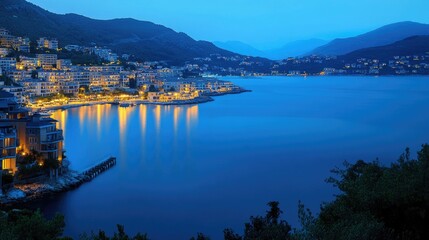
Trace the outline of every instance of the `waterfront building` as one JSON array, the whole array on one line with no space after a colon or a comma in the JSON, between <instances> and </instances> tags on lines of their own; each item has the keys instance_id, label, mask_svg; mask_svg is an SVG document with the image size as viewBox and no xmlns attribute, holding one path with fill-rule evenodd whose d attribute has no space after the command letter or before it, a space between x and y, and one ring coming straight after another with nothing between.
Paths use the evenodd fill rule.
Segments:
<instances>
[{"instance_id":1,"label":"waterfront building","mask_svg":"<svg viewBox=\"0 0 429 240\"><path fill-rule=\"evenodd\" d=\"M38 66L38 58L34 58L22 56L20 56L20 62L17 63L16 68L19 70L36 70Z\"/></svg>"},{"instance_id":2,"label":"waterfront building","mask_svg":"<svg viewBox=\"0 0 429 240\"><path fill-rule=\"evenodd\" d=\"M15 71L17 70L8 72L8 77L9 77L16 82L19 82L24 80L27 79L31 78L31 71Z\"/></svg>"},{"instance_id":3,"label":"waterfront building","mask_svg":"<svg viewBox=\"0 0 429 240\"><path fill-rule=\"evenodd\" d=\"M25 101L25 99L23 95L24 89L23 87L19 86L2 86L0 89L10 93L14 95L15 99L16 100L18 104L23 104Z\"/></svg>"},{"instance_id":4,"label":"waterfront building","mask_svg":"<svg viewBox=\"0 0 429 240\"><path fill-rule=\"evenodd\" d=\"M0 174L0 189L2 185L1 180L1 176L3 171L7 171L9 173L15 173L17 169L16 166L16 159L17 137L16 130L13 125L14 124L8 123L4 123L0 122L0 167L1 165Z\"/></svg>"},{"instance_id":5,"label":"waterfront building","mask_svg":"<svg viewBox=\"0 0 429 240\"><path fill-rule=\"evenodd\" d=\"M38 66L41 67L48 65L52 66L56 64L57 58L57 54L36 54L36 56L38 60Z\"/></svg>"},{"instance_id":6,"label":"waterfront building","mask_svg":"<svg viewBox=\"0 0 429 240\"><path fill-rule=\"evenodd\" d=\"M115 65L107 65L105 66L87 66L83 67L83 70L91 72L99 72L109 74L117 74L123 71L123 66Z\"/></svg>"},{"instance_id":7,"label":"waterfront building","mask_svg":"<svg viewBox=\"0 0 429 240\"><path fill-rule=\"evenodd\" d=\"M61 161L63 160L63 131L57 128L56 125L57 121L51 118L47 118L37 113L31 116L14 121L13 122L15 125L17 130L20 150L21 148L24 153L29 153L33 151L36 151L42 154L45 159L53 159Z\"/></svg>"},{"instance_id":8,"label":"waterfront building","mask_svg":"<svg viewBox=\"0 0 429 240\"><path fill-rule=\"evenodd\" d=\"M71 70L72 65L72 61L69 59L58 59L56 62L56 68L59 70Z\"/></svg>"},{"instance_id":9,"label":"waterfront building","mask_svg":"<svg viewBox=\"0 0 429 240\"><path fill-rule=\"evenodd\" d=\"M10 119L8 120L24 118L28 116L28 110L24 108L23 108L17 103L16 98L13 94L2 90L0 90L0 119Z\"/></svg>"},{"instance_id":10,"label":"waterfront building","mask_svg":"<svg viewBox=\"0 0 429 240\"><path fill-rule=\"evenodd\" d=\"M9 48L0 48L0 57L5 57L9 54L10 50Z\"/></svg>"},{"instance_id":11,"label":"waterfront building","mask_svg":"<svg viewBox=\"0 0 429 240\"><path fill-rule=\"evenodd\" d=\"M16 58L0 58L0 67L4 72L8 72L14 70L16 70L16 66L17 62L16 63Z\"/></svg>"},{"instance_id":12,"label":"waterfront building","mask_svg":"<svg viewBox=\"0 0 429 240\"><path fill-rule=\"evenodd\" d=\"M40 38L41 39L37 40L38 46L38 48L45 48L53 50L58 50L58 41L56 39Z\"/></svg>"},{"instance_id":13,"label":"waterfront building","mask_svg":"<svg viewBox=\"0 0 429 240\"><path fill-rule=\"evenodd\" d=\"M57 93L57 91L56 84L52 82L42 79L27 79L20 82L20 84L22 84L24 88L24 95L30 98L37 97L42 97L49 96L53 94Z\"/></svg>"}]
</instances>

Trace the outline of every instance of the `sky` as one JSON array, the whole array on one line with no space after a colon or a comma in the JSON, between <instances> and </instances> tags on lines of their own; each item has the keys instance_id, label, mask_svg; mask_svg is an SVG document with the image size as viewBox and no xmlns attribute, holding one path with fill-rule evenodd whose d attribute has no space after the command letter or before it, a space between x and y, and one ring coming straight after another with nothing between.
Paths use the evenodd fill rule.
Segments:
<instances>
[{"instance_id":1,"label":"sky","mask_svg":"<svg viewBox=\"0 0 429 240\"><path fill-rule=\"evenodd\" d=\"M96 19L129 18L154 22L173 29L179 32L183 32L198 40L217 41L240 41L261 49L267 49L279 47L293 41L314 38L329 40L336 38L354 36L377 28L387 24L403 21L413 21L425 23L429 23L429 15L427 11L429 7L429 0L28 0L54 13L75 13Z\"/></svg>"}]
</instances>

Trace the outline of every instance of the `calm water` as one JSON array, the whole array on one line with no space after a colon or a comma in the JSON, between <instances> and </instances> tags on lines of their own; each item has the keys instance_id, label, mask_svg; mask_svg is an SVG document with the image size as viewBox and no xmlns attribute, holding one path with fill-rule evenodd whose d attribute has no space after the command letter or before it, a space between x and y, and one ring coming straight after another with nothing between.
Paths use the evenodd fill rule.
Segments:
<instances>
[{"instance_id":1,"label":"calm water","mask_svg":"<svg viewBox=\"0 0 429 240\"><path fill-rule=\"evenodd\" d=\"M429 141L429 78L421 77L386 78L351 77L296 78L272 78L229 79L254 92L220 97L213 102L199 105L181 106L148 106L142 105L131 108L120 108L108 105L87 107L56 112L54 116L64 130L66 151L74 169L81 170L111 155L118 156L117 166L80 188L39 205L48 213L60 212L65 214L67 226L66 235L77 236L81 233L99 229L114 230L117 223L124 224L127 231L134 233L138 231L147 232L152 239L187 239L199 232L203 232L215 239L220 239L224 228L231 227L241 233L244 224L251 215L264 214L267 202L273 200L280 201L286 219L297 227L297 204L300 199L309 207L316 211L322 201L331 200L335 190L324 181L330 174L329 170L346 160L353 161L360 159L373 160L378 157L386 163L396 159L405 147L410 146L414 153L421 144Z\"/></svg>"}]
</instances>

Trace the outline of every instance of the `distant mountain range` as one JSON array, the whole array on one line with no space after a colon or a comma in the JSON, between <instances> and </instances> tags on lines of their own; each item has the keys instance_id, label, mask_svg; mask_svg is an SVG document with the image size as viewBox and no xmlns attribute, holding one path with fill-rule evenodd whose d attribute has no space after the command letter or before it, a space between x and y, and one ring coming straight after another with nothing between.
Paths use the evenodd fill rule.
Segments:
<instances>
[{"instance_id":1,"label":"distant mountain range","mask_svg":"<svg viewBox=\"0 0 429 240\"><path fill-rule=\"evenodd\" d=\"M348 61L355 60L361 58L366 58L382 60L392 60L396 56L417 56L428 55L429 51L429 34L424 36L416 36L410 37L400 41L384 46L368 48L358 50L339 57L340 59Z\"/></svg>"},{"instance_id":2,"label":"distant mountain range","mask_svg":"<svg viewBox=\"0 0 429 240\"><path fill-rule=\"evenodd\" d=\"M269 50L265 51L266 53L265 57L270 58L268 59L279 60L284 59L290 57L297 57L302 56L315 49L316 48L321 46L327 43L327 41L320 39L310 39L308 40L301 40L292 42L287 44L282 47L277 49Z\"/></svg>"},{"instance_id":3,"label":"distant mountain range","mask_svg":"<svg viewBox=\"0 0 429 240\"><path fill-rule=\"evenodd\" d=\"M317 48L309 54L335 56L347 54L360 49L383 46L397 42L413 36L429 35L429 24L424 24L413 22L401 22L398 23L387 25L375 30L355 37L340 39L336 39L323 46Z\"/></svg>"},{"instance_id":4,"label":"distant mountain range","mask_svg":"<svg viewBox=\"0 0 429 240\"><path fill-rule=\"evenodd\" d=\"M164 60L174 63L182 63L197 57L207 57L211 54L220 54L224 56L232 56L237 54L218 48L210 42L202 41L197 41L185 34L176 32L166 27L149 22L130 19L96 20L74 14L68 14L62 15L52 13L23 0L1 0L0 9L0 26L8 29L13 34L17 36L26 36L34 40L40 37L48 37L58 39L61 46L69 44L76 44L89 46L92 42L102 47L107 46L120 54L125 53L130 53L142 60Z\"/></svg>"},{"instance_id":5,"label":"distant mountain range","mask_svg":"<svg viewBox=\"0 0 429 240\"><path fill-rule=\"evenodd\" d=\"M239 41L215 42L214 43L217 47L233 52L248 56L261 57L267 58L273 60L279 60L284 59L290 57L296 57L301 56L311 51L316 48L321 46L327 43L327 41L319 39L311 39L305 40L295 41L287 44L280 48L265 50L260 50L253 47L249 45Z\"/></svg>"},{"instance_id":6,"label":"distant mountain range","mask_svg":"<svg viewBox=\"0 0 429 240\"><path fill-rule=\"evenodd\" d=\"M212 43L218 47L229 51L248 56L259 57L265 57L265 52L264 52L253 47L245 43L238 41L228 41L224 42L218 41L216 41Z\"/></svg>"}]
</instances>

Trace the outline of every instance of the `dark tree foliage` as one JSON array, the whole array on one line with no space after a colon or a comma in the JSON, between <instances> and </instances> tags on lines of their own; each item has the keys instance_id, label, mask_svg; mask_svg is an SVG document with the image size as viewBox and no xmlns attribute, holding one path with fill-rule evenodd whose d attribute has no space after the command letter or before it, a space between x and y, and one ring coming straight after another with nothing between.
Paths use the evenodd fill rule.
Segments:
<instances>
[{"instance_id":1,"label":"dark tree foliage","mask_svg":"<svg viewBox=\"0 0 429 240\"><path fill-rule=\"evenodd\" d=\"M112 237L107 236L105 232L101 230L96 234L93 233L89 235L85 234L80 237L80 240L149 240L147 234L143 234L139 233L134 236L133 237L128 235L125 231L124 227L125 226L117 224L117 230Z\"/></svg>"},{"instance_id":2,"label":"dark tree foliage","mask_svg":"<svg viewBox=\"0 0 429 240\"><path fill-rule=\"evenodd\" d=\"M367 163L363 161L358 161L354 164L345 163L345 169L337 169L333 171L338 178L329 178L328 182L333 183L342 193L332 202L323 205L318 218L312 217L309 211L300 206L300 216L304 230L298 231L300 239L429 239L429 145L425 144L418 153L417 159L411 160L408 148L395 163L388 167L382 166L378 161Z\"/></svg>"},{"instance_id":3,"label":"dark tree foliage","mask_svg":"<svg viewBox=\"0 0 429 240\"><path fill-rule=\"evenodd\" d=\"M232 229L225 229L224 232L224 239L227 240L242 240L243 238L239 235L235 233L234 233Z\"/></svg>"},{"instance_id":4,"label":"dark tree foliage","mask_svg":"<svg viewBox=\"0 0 429 240\"><path fill-rule=\"evenodd\" d=\"M191 237L190 240L210 240L210 238L202 233L198 233L196 239L195 237Z\"/></svg>"},{"instance_id":5,"label":"dark tree foliage","mask_svg":"<svg viewBox=\"0 0 429 240\"><path fill-rule=\"evenodd\" d=\"M264 217L259 216L255 217L250 217L250 222L245 224L244 236L242 237L235 233L230 229L224 230L224 238L227 240L238 240L242 239L247 240L284 240L291 239L290 233L291 231L291 226L287 222L283 220L278 220L282 212L279 207L279 202L269 202L268 205L270 209Z\"/></svg>"},{"instance_id":6,"label":"dark tree foliage","mask_svg":"<svg viewBox=\"0 0 429 240\"><path fill-rule=\"evenodd\" d=\"M12 211L8 213L4 213L2 217L0 217L0 239L15 240L25 240L29 239L34 240L46 240L61 239L60 237L64 230L65 225L63 216L58 214L52 219L48 220L44 218L40 211L33 212L29 211Z\"/></svg>"},{"instance_id":7,"label":"dark tree foliage","mask_svg":"<svg viewBox=\"0 0 429 240\"><path fill-rule=\"evenodd\" d=\"M157 92L158 91L154 85L150 85L148 91L151 92Z\"/></svg>"}]
</instances>

